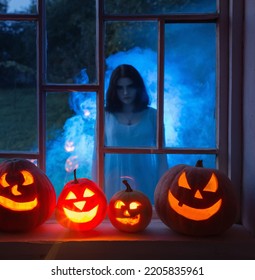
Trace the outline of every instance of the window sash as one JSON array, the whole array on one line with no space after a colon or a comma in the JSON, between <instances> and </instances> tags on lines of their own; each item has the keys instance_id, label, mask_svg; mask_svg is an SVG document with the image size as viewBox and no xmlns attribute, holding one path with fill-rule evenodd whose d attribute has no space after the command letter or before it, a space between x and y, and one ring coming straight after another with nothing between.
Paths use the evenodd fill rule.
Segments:
<instances>
[{"instance_id":1,"label":"window sash","mask_svg":"<svg viewBox=\"0 0 255 280\"><path fill-rule=\"evenodd\" d=\"M92 85L48 84L46 81L46 33L45 0L38 0L38 14L4 14L0 15L0 20L9 20L32 21L37 22L37 90L38 108L37 112L38 130L38 152L18 152L0 151L0 158L22 157L23 158L36 159L40 168L46 171L46 92L56 92L79 91L97 92L97 127L98 131L97 138L98 147L97 148L99 164L98 172L99 184L103 187L104 175L104 154L111 153L156 153L179 154L215 154L217 157L217 167L227 173L231 167L228 162L228 131L229 121L228 117L229 101L228 93L229 61L228 57L229 45L228 37L229 33L229 26L228 22L229 14L229 1L218 1L218 12L209 14L182 14L160 15L139 15L134 16L106 15L104 13L104 0L97 0L97 66L98 84ZM157 136L157 147L153 149L146 149L138 148L132 149L104 147L104 70L104 23L108 21L157 21L159 38L158 43L158 95L157 102L158 112L157 121L158 125ZM164 77L164 27L166 23L207 23L212 22L217 23L217 106L217 131L218 147L211 149L203 149L171 148L163 147L163 110L164 104L163 100L164 82L162 77Z\"/></svg>"}]
</instances>

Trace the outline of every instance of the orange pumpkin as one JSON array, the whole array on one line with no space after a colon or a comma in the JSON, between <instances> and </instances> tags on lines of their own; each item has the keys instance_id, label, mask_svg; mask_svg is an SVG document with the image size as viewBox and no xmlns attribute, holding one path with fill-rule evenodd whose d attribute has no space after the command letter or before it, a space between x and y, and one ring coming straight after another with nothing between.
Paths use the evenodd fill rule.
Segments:
<instances>
[{"instance_id":1,"label":"orange pumpkin","mask_svg":"<svg viewBox=\"0 0 255 280\"><path fill-rule=\"evenodd\" d=\"M121 191L116 193L111 199L109 203L108 210L108 214L110 221L114 227L121 231L128 232L138 232L143 230L147 227L151 220L152 216L152 207L150 202L146 195L139 191L133 190L125 179L123 182L126 186L126 190Z\"/></svg>"},{"instance_id":2,"label":"orange pumpkin","mask_svg":"<svg viewBox=\"0 0 255 280\"><path fill-rule=\"evenodd\" d=\"M0 164L0 230L5 231L10 231L14 232L31 230L40 225L52 215L56 204L56 196L54 188L50 181L44 173L30 161L23 159L11 159L5 161Z\"/></svg>"},{"instance_id":3,"label":"orange pumpkin","mask_svg":"<svg viewBox=\"0 0 255 280\"><path fill-rule=\"evenodd\" d=\"M236 220L238 209L237 199L232 182L225 174L215 169L203 168L202 161L198 161L196 167L185 165L177 165L166 172L159 181L155 190L154 198L155 202L155 208L160 219L169 227L178 232L189 235L198 236L203 236L217 234L221 233L230 227Z\"/></svg>"},{"instance_id":4,"label":"orange pumpkin","mask_svg":"<svg viewBox=\"0 0 255 280\"><path fill-rule=\"evenodd\" d=\"M87 231L92 229L99 225L102 222L106 215L107 209L107 201L105 195L101 189L92 181L88 179L84 178L78 179L76 177L76 169L74 172L74 179L66 184L63 189L58 199L56 210L56 218L59 223L65 227L73 230L80 231Z\"/></svg>"}]
</instances>

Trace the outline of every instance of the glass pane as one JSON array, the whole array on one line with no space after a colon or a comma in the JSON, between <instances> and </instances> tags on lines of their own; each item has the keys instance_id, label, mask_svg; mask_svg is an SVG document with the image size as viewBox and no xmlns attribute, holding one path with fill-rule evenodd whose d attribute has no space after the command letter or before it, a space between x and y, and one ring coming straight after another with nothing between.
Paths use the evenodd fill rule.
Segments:
<instances>
[{"instance_id":1,"label":"glass pane","mask_svg":"<svg viewBox=\"0 0 255 280\"><path fill-rule=\"evenodd\" d=\"M165 52L164 103L164 117L166 140L166 146L171 147L196 147L203 148L216 147L216 70L216 28L215 24L167 24L165 28L165 34L166 38L165 45Z\"/></svg>"},{"instance_id":2,"label":"glass pane","mask_svg":"<svg viewBox=\"0 0 255 280\"><path fill-rule=\"evenodd\" d=\"M108 146L135 147L151 147L156 145L156 133L157 129L156 125L157 83L157 31L155 22L115 22L106 24L106 55L107 53L106 63L107 69L105 75L106 101L105 130L105 144ZM150 38L142 35L149 33L147 32L151 32Z\"/></svg>"},{"instance_id":3,"label":"glass pane","mask_svg":"<svg viewBox=\"0 0 255 280\"><path fill-rule=\"evenodd\" d=\"M216 11L216 0L191 0L193 1L187 0L159 0L155 1L147 0L130 0L124 3L123 0L105 0L105 12L108 14L128 14L132 15L143 14L158 14L181 13L208 13Z\"/></svg>"},{"instance_id":4,"label":"glass pane","mask_svg":"<svg viewBox=\"0 0 255 280\"><path fill-rule=\"evenodd\" d=\"M80 83L84 84L97 82L96 72L96 9L95 0L86 1L86 5L83 0L71 0L51 1L47 0L47 5L47 56L48 60L47 67L47 78L48 82L59 83ZM80 74L86 70L86 76Z\"/></svg>"},{"instance_id":5,"label":"glass pane","mask_svg":"<svg viewBox=\"0 0 255 280\"><path fill-rule=\"evenodd\" d=\"M122 182L124 179L128 180L132 188L144 192L148 196L153 204L154 191L157 183L159 179L168 168L166 155L152 154L106 154L105 159L105 192L109 200L117 191L125 189L125 188Z\"/></svg>"},{"instance_id":6,"label":"glass pane","mask_svg":"<svg viewBox=\"0 0 255 280\"><path fill-rule=\"evenodd\" d=\"M0 22L0 98L1 109L0 112L0 150L19 151L37 151L37 108L36 85L36 27L34 23L22 22Z\"/></svg>"},{"instance_id":7,"label":"glass pane","mask_svg":"<svg viewBox=\"0 0 255 280\"><path fill-rule=\"evenodd\" d=\"M36 13L37 7L37 0L0 0L0 13Z\"/></svg>"},{"instance_id":8,"label":"glass pane","mask_svg":"<svg viewBox=\"0 0 255 280\"><path fill-rule=\"evenodd\" d=\"M203 166L206 168L216 168L216 155L206 154L169 154L167 156L169 168L170 168L176 165L183 164L193 166L195 166L197 161L200 160L204 161L203 162Z\"/></svg>"},{"instance_id":9,"label":"glass pane","mask_svg":"<svg viewBox=\"0 0 255 280\"><path fill-rule=\"evenodd\" d=\"M35 165L38 166L38 164L37 159L25 159L31 162ZM8 158L0 158L0 163L4 162L5 161L12 160Z\"/></svg>"},{"instance_id":10,"label":"glass pane","mask_svg":"<svg viewBox=\"0 0 255 280\"><path fill-rule=\"evenodd\" d=\"M73 173L74 169L77 169L77 176L81 178L91 178L92 174L92 159L94 148L94 136L96 117L96 93L72 92L74 93L47 93L47 127L46 134L47 138L46 165L46 172L56 189L57 195L59 195L63 187L68 181L73 180Z\"/></svg>"}]
</instances>

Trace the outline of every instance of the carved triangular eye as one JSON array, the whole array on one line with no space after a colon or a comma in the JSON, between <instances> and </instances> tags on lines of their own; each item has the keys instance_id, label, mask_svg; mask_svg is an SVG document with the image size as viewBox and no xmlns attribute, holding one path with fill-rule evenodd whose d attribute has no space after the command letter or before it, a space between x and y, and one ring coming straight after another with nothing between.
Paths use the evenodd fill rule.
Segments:
<instances>
[{"instance_id":1,"label":"carved triangular eye","mask_svg":"<svg viewBox=\"0 0 255 280\"><path fill-rule=\"evenodd\" d=\"M89 189L87 187L84 192L83 197L93 197L91 196L95 195L95 193Z\"/></svg>"},{"instance_id":2,"label":"carved triangular eye","mask_svg":"<svg viewBox=\"0 0 255 280\"><path fill-rule=\"evenodd\" d=\"M216 192L218 188L218 181L216 176L213 172L212 175L209 181L203 190L203 191L210 192Z\"/></svg>"},{"instance_id":3,"label":"carved triangular eye","mask_svg":"<svg viewBox=\"0 0 255 280\"><path fill-rule=\"evenodd\" d=\"M181 187L191 190L191 187L189 185L188 180L187 182L186 172L183 172L180 176L178 180L178 186Z\"/></svg>"},{"instance_id":4,"label":"carved triangular eye","mask_svg":"<svg viewBox=\"0 0 255 280\"><path fill-rule=\"evenodd\" d=\"M19 171L22 173L24 180L23 184L21 185L25 186L30 185L34 183L34 179L33 175L29 172L25 170L21 170L23 171Z\"/></svg>"},{"instance_id":5,"label":"carved triangular eye","mask_svg":"<svg viewBox=\"0 0 255 280\"><path fill-rule=\"evenodd\" d=\"M7 173L5 173L1 176L0 181L0 183L2 187L9 187L9 185L6 180Z\"/></svg>"},{"instance_id":6,"label":"carved triangular eye","mask_svg":"<svg viewBox=\"0 0 255 280\"><path fill-rule=\"evenodd\" d=\"M66 200L77 199L76 195L71 191L70 191L66 197Z\"/></svg>"}]
</instances>

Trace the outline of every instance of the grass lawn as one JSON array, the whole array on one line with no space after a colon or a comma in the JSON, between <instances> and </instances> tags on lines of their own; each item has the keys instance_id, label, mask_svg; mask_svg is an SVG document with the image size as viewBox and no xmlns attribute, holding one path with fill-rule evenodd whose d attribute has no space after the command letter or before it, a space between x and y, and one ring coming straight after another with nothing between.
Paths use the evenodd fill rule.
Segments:
<instances>
[{"instance_id":1,"label":"grass lawn","mask_svg":"<svg viewBox=\"0 0 255 280\"><path fill-rule=\"evenodd\" d=\"M9 151L38 151L37 114L37 103L36 90L32 88L12 88L10 89L0 89L0 102L1 106L0 111L0 150ZM49 94L49 99L47 96L47 137L50 139L54 138L54 131L62 129L66 119L70 117L72 113L68 105L68 94Z\"/></svg>"}]
</instances>

